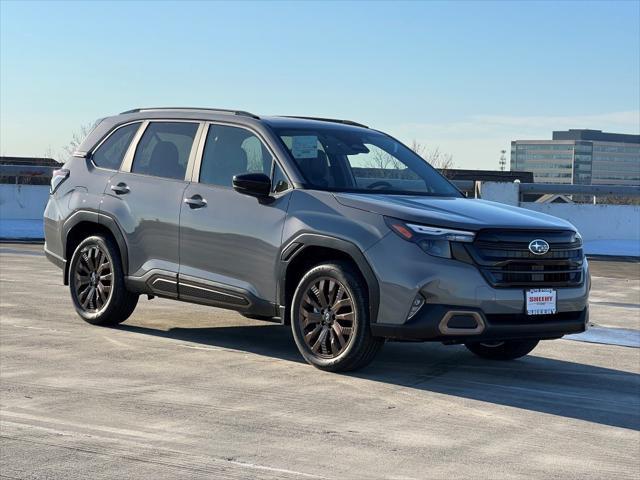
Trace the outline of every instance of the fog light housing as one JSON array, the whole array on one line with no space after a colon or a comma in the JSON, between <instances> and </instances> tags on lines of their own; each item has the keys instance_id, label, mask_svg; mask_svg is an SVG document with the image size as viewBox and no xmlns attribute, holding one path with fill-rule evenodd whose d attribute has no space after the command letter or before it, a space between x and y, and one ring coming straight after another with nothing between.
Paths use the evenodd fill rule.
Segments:
<instances>
[{"instance_id":1,"label":"fog light housing","mask_svg":"<svg viewBox=\"0 0 640 480\"><path fill-rule=\"evenodd\" d=\"M411 319L414 315L415 316L425 303L425 301L424 297L420 294L418 294L413 301L407 319Z\"/></svg>"},{"instance_id":2,"label":"fog light housing","mask_svg":"<svg viewBox=\"0 0 640 480\"><path fill-rule=\"evenodd\" d=\"M451 253L450 242L446 240L439 240L425 239L417 242L422 249L424 251L434 256L445 258L451 258Z\"/></svg>"}]
</instances>

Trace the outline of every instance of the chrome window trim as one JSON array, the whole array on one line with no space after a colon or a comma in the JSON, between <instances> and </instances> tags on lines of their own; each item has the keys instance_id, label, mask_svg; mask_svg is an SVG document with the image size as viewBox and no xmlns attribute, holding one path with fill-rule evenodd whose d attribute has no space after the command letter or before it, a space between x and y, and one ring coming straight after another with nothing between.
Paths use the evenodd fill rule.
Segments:
<instances>
[{"instance_id":1,"label":"chrome window trim","mask_svg":"<svg viewBox=\"0 0 640 480\"><path fill-rule=\"evenodd\" d=\"M142 136L146 130L150 121L144 120L141 126L130 144L128 149L126 153L120 169L121 172L130 173L134 155L138 144Z\"/></svg>"},{"instance_id":2,"label":"chrome window trim","mask_svg":"<svg viewBox=\"0 0 640 480\"><path fill-rule=\"evenodd\" d=\"M125 164L129 150L136 139L144 122L143 120L135 120L119 125L113 129L93 148L85 155L88 157L93 167L104 171L115 172L121 171L123 165ZM136 123L140 124L137 131L132 138L129 144L118 169L111 169L97 165L93 160L93 156L101 147L117 130ZM73 156L78 156L74 154L81 152L74 152Z\"/></svg>"},{"instance_id":3,"label":"chrome window trim","mask_svg":"<svg viewBox=\"0 0 640 480\"><path fill-rule=\"evenodd\" d=\"M277 198L289 192L295 188L285 168L283 167L282 162L274 152L273 148L259 131L246 125L232 122L222 121L207 121L201 136L197 151L195 162L191 177L191 182L195 184L200 184L211 187L231 190L234 188L224 186L206 183L200 183L199 178L203 155L209 130L212 125L218 125L239 128L246 130L256 136L272 157L272 163L270 171L270 177L273 181L274 165L278 164L288 182L289 186L287 190L276 193L271 192L271 196Z\"/></svg>"},{"instance_id":4,"label":"chrome window trim","mask_svg":"<svg viewBox=\"0 0 640 480\"><path fill-rule=\"evenodd\" d=\"M148 177L176 181L189 182L195 159L197 148L195 147L199 144L205 122L197 120L181 119L162 119L148 119L143 121L143 125L137 132L128 149L120 171L126 173ZM170 178L131 171L138 145L147 129L151 123L189 123L198 125L194 136L185 170L185 176L181 179Z\"/></svg>"},{"instance_id":5,"label":"chrome window trim","mask_svg":"<svg viewBox=\"0 0 640 480\"><path fill-rule=\"evenodd\" d=\"M185 175L184 180L189 182L193 175L194 168L196 163L197 154L199 150L202 139L205 135L202 134L206 130L205 126L205 122L200 122L193 141L188 160L187 166L185 170Z\"/></svg>"}]
</instances>

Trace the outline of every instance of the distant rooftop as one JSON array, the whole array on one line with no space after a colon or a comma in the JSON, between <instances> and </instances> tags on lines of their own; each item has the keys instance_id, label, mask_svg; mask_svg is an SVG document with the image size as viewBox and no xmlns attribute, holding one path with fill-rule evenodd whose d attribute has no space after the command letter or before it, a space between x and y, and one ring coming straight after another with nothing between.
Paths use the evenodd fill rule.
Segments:
<instances>
[{"instance_id":1,"label":"distant rooftop","mask_svg":"<svg viewBox=\"0 0 640 480\"><path fill-rule=\"evenodd\" d=\"M630 143L640 143L640 135L609 133L600 130L582 129L570 129L566 131L553 131L552 140L576 140L599 141L607 142Z\"/></svg>"},{"instance_id":2,"label":"distant rooftop","mask_svg":"<svg viewBox=\"0 0 640 480\"><path fill-rule=\"evenodd\" d=\"M0 156L0 165L13 165L36 166L42 166L57 167L61 165L55 160L51 158L39 157L27 157L5 156Z\"/></svg>"},{"instance_id":3,"label":"distant rooftop","mask_svg":"<svg viewBox=\"0 0 640 480\"><path fill-rule=\"evenodd\" d=\"M534 178L533 173L528 171L510 171L488 170L454 169L446 169L441 171L445 176L451 180L484 181L507 182L514 182L516 179L523 183L534 183Z\"/></svg>"}]
</instances>

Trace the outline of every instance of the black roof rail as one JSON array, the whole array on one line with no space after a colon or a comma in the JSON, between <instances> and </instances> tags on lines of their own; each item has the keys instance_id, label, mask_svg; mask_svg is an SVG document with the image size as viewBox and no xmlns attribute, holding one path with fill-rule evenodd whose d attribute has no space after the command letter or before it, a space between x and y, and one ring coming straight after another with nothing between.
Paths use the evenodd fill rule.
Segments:
<instances>
[{"instance_id":1,"label":"black roof rail","mask_svg":"<svg viewBox=\"0 0 640 480\"><path fill-rule=\"evenodd\" d=\"M318 117L298 116L282 116L288 118L294 118L311 120L322 121L326 122L339 123L365 128L370 128L366 125L349 120L335 119Z\"/></svg>"},{"instance_id":2,"label":"black roof rail","mask_svg":"<svg viewBox=\"0 0 640 480\"><path fill-rule=\"evenodd\" d=\"M190 107L150 107L148 108L137 108L122 112L119 114L126 114L143 112L150 111L161 111L165 110L176 111L204 111L212 113L220 113L247 116L252 118L259 119L260 117L247 111L227 109L212 108Z\"/></svg>"}]
</instances>

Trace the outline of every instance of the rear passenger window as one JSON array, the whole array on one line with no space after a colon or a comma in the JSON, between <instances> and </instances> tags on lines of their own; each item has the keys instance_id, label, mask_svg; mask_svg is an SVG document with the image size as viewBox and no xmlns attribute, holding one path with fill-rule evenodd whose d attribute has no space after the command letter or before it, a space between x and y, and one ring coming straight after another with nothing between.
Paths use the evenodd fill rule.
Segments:
<instances>
[{"instance_id":1,"label":"rear passenger window","mask_svg":"<svg viewBox=\"0 0 640 480\"><path fill-rule=\"evenodd\" d=\"M201 183L230 187L232 186L232 179L234 175L251 172L258 173L263 173L270 177L271 172L272 156L258 137L249 131L243 128L219 125L210 125L206 141L202 159L199 179Z\"/></svg>"},{"instance_id":2,"label":"rear passenger window","mask_svg":"<svg viewBox=\"0 0 640 480\"><path fill-rule=\"evenodd\" d=\"M152 122L148 126L138 144L133 161L131 172L166 178L184 180L186 168L196 132L198 127L198 123L176 122Z\"/></svg>"},{"instance_id":3,"label":"rear passenger window","mask_svg":"<svg viewBox=\"0 0 640 480\"><path fill-rule=\"evenodd\" d=\"M123 159L132 139L139 127L141 123L134 123L119 128L112 133L92 155L92 160L96 166L107 169L118 170L120 167Z\"/></svg>"}]
</instances>

